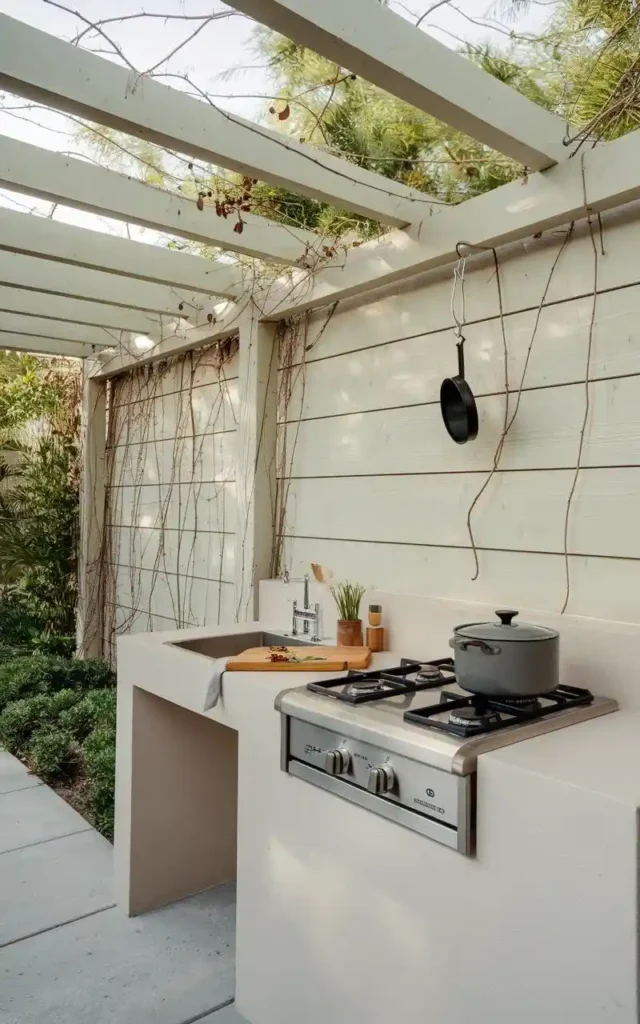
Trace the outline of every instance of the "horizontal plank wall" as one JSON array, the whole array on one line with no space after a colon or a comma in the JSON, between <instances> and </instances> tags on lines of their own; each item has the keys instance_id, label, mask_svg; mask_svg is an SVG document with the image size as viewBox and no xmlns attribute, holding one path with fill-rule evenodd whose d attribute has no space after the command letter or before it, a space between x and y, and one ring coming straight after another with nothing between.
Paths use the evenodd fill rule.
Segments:
<instances>
[{"instance_id":1,"label":"horizontal plank wall","mask_svg":"<svg viewBox=\"0 0 640 1024\"><path fill-rule=\"evenodd\" d=\"M562 230L499 254L503 315L501 322L496 272L490 255L466 263L466 375L478 399L480 426L478 440L459 447L448 438L440 417L439 390L442 379L457 372L451 306L452 276L394 291L366 304L351 304L313 315L281 349L279 424L280 564L299 576L312 560L330 566L338 578L354 578L383 590L559 611L567 598L564 525L586 415L581 464L571 504L567 537L569 581L567 611L577 615L640 622L640 311L639 211L631 206L592 224L579 223L568 240ZM510 418L519 409L506 439L498 468L470 516L479 564L478 579L466 516L492 467L505 416L505 348Z\"/></svg>"},{"instance_id":2,"label":"horizontal plank wall","mask_svg":"<svg viewBox=\"0 0 640 1024\"><path fill-rule=\"evenodd\" d=\"M238 409L238 364L237 339L117 377L111 385L107 458L107 537L105 546L106 598L106 643L112 649L115 635L123 633L234 621L234 580L236 549L235 499L235 455Z\"/></svg>"}]
</instances>

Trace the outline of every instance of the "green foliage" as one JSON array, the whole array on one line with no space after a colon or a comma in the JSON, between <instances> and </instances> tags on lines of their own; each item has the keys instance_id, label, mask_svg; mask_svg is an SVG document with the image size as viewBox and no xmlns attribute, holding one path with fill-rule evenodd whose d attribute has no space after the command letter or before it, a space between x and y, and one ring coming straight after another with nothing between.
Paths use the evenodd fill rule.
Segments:
<instances>
[{"instance_id":1,"label":"green foliage","mask_svg":"<svg viewBox=\"0 0 640 1024\"><path fill-rule=\"evenodd\" d=\"M87 793L92 816L96 827L109 839L113 839L114 816L116 737L114 725L103 725L94 729L84 744L84 759L87 781Z\"/></svg>"},{"instance_id":2,"label":"green foliage","mask_svg":"<svg viewBox=\"0 0 640 1024\"><path fill-rule=\"evenodd\" d=\"M72 707L80 698L80 694L73 690L61 690L55 693L40 694L13 701L6 705L0 715L0 741L10 753L24 753L35 730L48 728L57 721L61 713Z\"/></svg>"},{"instance_id":3,"label":"green foliage","mask_svg":"<svg viewBox=\"0 0 640 1024\"><path fill-rule=\"evenodd\" d=\"M76 549L78 529L78 420L79 372L69 364L27 356L0 358L0 550L0 586L3 590L0 612L0 644L16 647L29 642L40 633L73 633L76 596ZM22 630L15 630L19 616L23 619ZM4 635L7 630L15 633L10 639Z\"/></svg>"},{"instance_id":4,"label":"green foliage","mask_svg":"<svg viewBox=\"0 0 640 1024\"><path fill-rule=\"evenodd\" d=\"M30 657L20 657L0 664L0 712L10 702L21 698L54 693L65 689L77 691L96 690L115 686L115 676L111 668L104 662L99 660L67 659L60 657L35 654Z\"/></svg>"},{"instance_id":5,"label":"green foliage","mask_svg":"<svg viewBox=\"0 0 640 1024\"><path fill-rule=\"evenodd\" d=\"M43 728L32 737L27 753L30 769L46 782L56 781L69 775L75 763L76 753L73 738L70 734L59 728Z\"/></svg>"},{"instance_id":6,"label":"green foliage","mask_svg":"<svg viewBox=\"0 0 640 1024\"><path fill-rule=\"evenodd\" d=\"M109 838L113 836L113 811L115 776L116 700L115 676L107 664L99 661L73 659L36 653L31 656L15 658L0 665L0 745L23 758L32 770L47 782L62 784L80 793L80 809L86 812L95 826Z\"/></svg>"},{"instance_id":7,"label":"green foliage","mask_svg":"<svg viewBox=\"0 0 640 1024\"><path fill-rule=\"evenodd\" d=\"M346 581L342 581L331 587L331 592L337 605L339 616L342 620L349 621L357 621L360 617L360 607L361 601L366 589L363 585Z\"/></svg>"},{"instance_id":8,"label":"green foliage","mask_svg":"<svg viewBox=\"0 0 640 1024\"><path fill-rule=\"evenodd\" d=\"M81 743L98 727L114 730L116 722L116 689L98 689L87 694L71 707L61 713L58 720L60 727L69 733L77 742Z\"/></svg>"}]
</instances>

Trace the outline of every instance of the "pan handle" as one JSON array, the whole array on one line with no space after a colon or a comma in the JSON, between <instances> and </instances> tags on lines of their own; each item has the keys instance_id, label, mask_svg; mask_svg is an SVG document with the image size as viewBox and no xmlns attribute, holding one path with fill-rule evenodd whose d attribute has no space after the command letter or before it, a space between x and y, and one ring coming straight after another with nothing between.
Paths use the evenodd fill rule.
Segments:
<instances>
[{"instance_id":1,"label":"pan handle","mask_svg":"<svg viewBox=\"0 0 640 1024\"><path fill-rule=\"evenodd\" d=\"M465 340L464 337L460 336L460 340L456 343L458 363L458 376L464 379L465 375L464 350L464 344Z\"/></svg>"},{"instance_id":2,"label":"pan handle","mask_svg":"<svg viewBox=\"0 0 640 1024\"><path fill-rule=\"evenodd\" d=\"M490 644L480 639L470 640L458 639L456 638L450 643L454 650L466 651L470 648L475 648L485 655L496 655L500 654L502 649L498 645Z\"/></svg>"}]
</instances>

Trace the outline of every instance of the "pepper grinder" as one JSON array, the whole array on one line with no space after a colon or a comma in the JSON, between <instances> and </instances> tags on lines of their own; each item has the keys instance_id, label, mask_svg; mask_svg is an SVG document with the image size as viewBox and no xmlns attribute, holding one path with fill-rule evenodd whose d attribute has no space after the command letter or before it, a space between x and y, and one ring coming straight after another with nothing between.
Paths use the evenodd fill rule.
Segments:
<instances>
[{"instance_id":1,"label":"pepper grinder","mask_svg":"<svg viewBox=\"0 0 640 1024\"><path fill-rule=\"evenodd\" d=\"M373 604L369 606L368 615L368 621L369 625L366 632L366 646L373 652L380 652L384 650L385 638L385 631L381 624L382 618L382 605Z\"/></svg>"}]
</instances>

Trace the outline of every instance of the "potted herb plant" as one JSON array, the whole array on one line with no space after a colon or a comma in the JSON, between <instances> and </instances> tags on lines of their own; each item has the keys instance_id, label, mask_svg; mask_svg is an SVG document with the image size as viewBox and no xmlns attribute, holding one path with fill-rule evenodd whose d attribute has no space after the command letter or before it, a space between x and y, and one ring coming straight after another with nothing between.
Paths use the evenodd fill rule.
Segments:
<instances>
[{"instance_id":1,"label":"potted herb plant","mask_svg":"<svg viewBox=\"0 0 640 1024\"><path fill-rule=\"evenodd\" d=\"M366 588L360 584L343 581L330 588L337 606L339 617L337 624L337 645L342 646L362 646L363 640L362 622L360 618L360 604Z\"/></svg>"}]
</instances>

